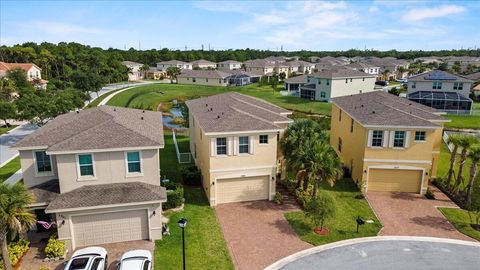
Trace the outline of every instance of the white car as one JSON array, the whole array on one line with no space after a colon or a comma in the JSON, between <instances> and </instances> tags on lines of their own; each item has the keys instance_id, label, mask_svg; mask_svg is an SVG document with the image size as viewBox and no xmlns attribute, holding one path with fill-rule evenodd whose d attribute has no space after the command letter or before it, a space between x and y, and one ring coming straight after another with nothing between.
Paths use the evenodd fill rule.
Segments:
<instances>
[{"instance_id":1,"label":"white car","mask_svg":"<svg viewBox=\"0 0 480 270\"><path fill-rule=\"evenodd\" d=\"M123 254L120 261L118 265L118 270L151 270L152 268L152 256L150 252L146 250L133 250L127 252Z\"/></svg>"},{"instance_id":2,"label":"white car","mask_svg":"<svg viewBox=\"0 0 480 270\"><path fill-rule=\"evenodd\" d=\"M108 267L108 257L107 252L104 248L100 247L90 247L78 250L77 250L66 264L64 270L106 270Z\"/></svg>"}]
</instances>

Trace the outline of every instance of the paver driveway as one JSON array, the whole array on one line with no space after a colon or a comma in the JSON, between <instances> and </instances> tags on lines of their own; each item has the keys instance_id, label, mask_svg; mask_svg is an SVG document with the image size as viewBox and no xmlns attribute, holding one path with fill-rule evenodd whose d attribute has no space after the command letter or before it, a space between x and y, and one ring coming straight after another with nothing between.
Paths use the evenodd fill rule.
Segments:
<instances>
[{"instance_id":1,"label":"paver driveway","mask_svg":"<svg viewBox=\"0 0 480 270\"><path fill-rule=\"evenodd\" d=\"M453 227L436 207L457 207L448 197L436 188L431 187L436 196L436 200L429 200L418 194L411 193L379 192L368 192L367 197L373 209L378 216L384 227L380 232L380 235L399 235L422 236L438 237L465 240L473 241L473 239L459 232Z\"/></svg>"},{"instance_id":2,"label":"paver driveway","mask_svg":"<svg viewBox=\"0 0 480 270\"><path fill-rule=\"evenodd\" d=\"M313 246L301 240L300 239L284 217L285 212L300 210L294 202L287 200L280 206L268 201L258 201L252 202L224 204L216 206L216 214L222 229L231 255L237 270L251 270L262 269L271 264L279 259Z\"/></svg>"}]
</instances>

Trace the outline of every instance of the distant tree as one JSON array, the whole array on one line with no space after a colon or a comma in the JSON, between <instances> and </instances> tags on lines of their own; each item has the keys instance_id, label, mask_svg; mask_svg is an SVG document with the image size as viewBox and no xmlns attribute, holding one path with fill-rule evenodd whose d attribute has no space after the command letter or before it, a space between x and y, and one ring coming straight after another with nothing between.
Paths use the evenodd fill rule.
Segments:
<instances>
[{"instance_id":1,"label":"distant tree","mask_svg":"<svg viewBox=\"0 0 480 270\"><path fill-rule=\"evenodd\" d=\"M0 116L2 120L4 120L6 126L9 126L8 122L8 119L17 119L16 108L14 104L14 103L8 101L0 100Z\"/></svg>"},{"instance_id":2,"label":"distant tree","mask_svg":"<svg viewBox=\"0 0 480 270\"><path fill-rule=\"evenodd\" d=\"M180 102L178 105L179 108L181 112L182 116L182 117L185 121L185 127L189 127L189 112L188 108L184 102Z\"/></svg>"},{"instance_id":3,"label":"distant tree","mask_svg":"<svg viewBox=\"0 0 480 270\"><path fill-rule=\"evenodd\" d=\"M393 87L389 89L388 93L392 94L393 95L399 96L400 92L400 89L396 87Z\"/></svg>"},{"instance_id":4,"label":"distant tree","mask_svg":"<svg viewBox=\"0 0 480 270\"><path fill-rule=\"evenodd\" d=\"M382 78L386 81L388 80L388 75L390 72L390 70L386 69L384 70L383 70L381 74L382 74Z\"/></svg>"},{"instance_id":5,"label":"distant tree","mask_svg":"<svg viewBox=\"0 0 480 270\"><path fill-rule=\"evenodd\" d=\"M31 88L32 84L27 80L27 72L20 68L15 68L7 71L6 76L9 80L12 80L15 86L19 89Z\"/></svg>"},{"instance_id":6,"label":"distant tree","mask_svg":"<svg viewBox=\"0 0 480 270\"><path fill-rule=\"evenodd\" d=\"M438 67L439 70L446 71L448 70L448 64L444 62L442 62Z\"/></svg>"},{"instance_id":7,"label":"distant tree","mask_svg":"<svg viewBox=\"0 0 480 270\"><path fill-rule=\"evenodd\" d=\"M336 206L335 199L329 194L325 192L320 192L317 196L310 199L307 203L305 209L305 216L311 220L318 229L319 227L321 231L323 231L325 222L332 218L334 218L336 214Z\"/></svg>"},{"instance_id":8,"label":"distant tree","mask_svg":"<svg viewBox=\"0 0 480 270\"><path fill-rule=\"evenodd\" d=\"M18 91L17 87L15 85L14 81L9 79L10 78L3 77L5 78L0 78L0 98L1 100L10 101L13 99L13 95Z\"/></svg>"},{"instance_id":9,"label":"distant tree","mask_svg":"<svg viewBox=\"0 0 480 270\"><path fill-rule=\"evenodd\" d=\"M478 171L477 170L478 167L480 163L480 144L476 144L471 147L467 157L469 157L471 161L469 179L467 187L467 206L471 204L472 200L472 194L474 186L477 185L476 180Z\"/></svg>"},{"instance_id":10,"label":"distant tree","mask_svg":"<svg viewBox=\"0 0 480 270\"><path fill-rule=\"evenodd\" d=\"M146 64L145 64L140 67L140 71L142 72L144 78L148 77L147 76L147 72L150 70L150 66Z\"/></svg>"},{"instance_id":11,"label":"distant tree","mask_svg":"<svg viewBox=\"0 0 480 270\"><path fill-rule=\"evenodd\" d=\"M457 73L460 73L461 69L461 63L457 61L456 61L452 67L452 69L455 73L459 74Z\"/></svg>"},{"instance_id":12,"label":"distant tree","mask_svg":"<svg viewBox=\"0 0 480 270\"><path fill-rule=\"evenodd\" d=\"M454 169L458 152L459 142L461 137L460 136L462 135L450 135L447 140L447 144L449 145L453 145L453 148L450 155L450 161L448 173L447 178L447 188L450 190L452 186L452 179L454 175Z\"/></svg>"},{"instance_id":13,"label":"distant tree","mask_svg":"<svg viewBox=\"0 0 480 270\"><path fill-rule=\"evenodd\" d=\"M80 72L75 72L73 76L72 77L73 83L73 87L86 93L94 92L96 93L98 98L98 92L100 91L104 84L102 77L97 74L92 72L87 74L87 73L82 72L78 71Z\"/></svg>"},{"instance_id":14,"label":"distant tree","mask_svg":"<svg viewBox=\"0 0 480 270\"><path fill-rule=\"evenodd\" d=\"M167 68L167 74L170 78L172 84L174 79L178 84L178 81L177 76L181 74L181 69L177 67L171 67Z\"/></svg>"},{"instance_id":15,"label":"distant tree","mask_svg":"<svg viewBox=\"0 0 480 270\"><path fill-rule=\"evenodd\" d=\"M40 126L46 123L46 122L51 116L51 111L53 110L51 101L51 97L47 95L45 91L38 91L38 93L28 93L21 96L16 102L18 113L20 119L29 121Z\"/></svg>"},{"instance_id":16,"label":"distant tree","mask_svg":"<svg viewBox=\"0 0 480 270\"><path fill-rule=\"evenodd\" d=\"M270 84L274 92L275 92L279 83L279 78L277 74L273 74L270 78Z\"/></svg>"},{"instance_id":17,"label":"distant tree","mask_svg":"<svg viewBox=\"0 0 480 270\"><path fill-rule=\"evenodd\" d=\"M283 81L284 81L286 77L286 73L285 72L281 72L279 75L280 80Z\"/></svg>"}]
</instances>

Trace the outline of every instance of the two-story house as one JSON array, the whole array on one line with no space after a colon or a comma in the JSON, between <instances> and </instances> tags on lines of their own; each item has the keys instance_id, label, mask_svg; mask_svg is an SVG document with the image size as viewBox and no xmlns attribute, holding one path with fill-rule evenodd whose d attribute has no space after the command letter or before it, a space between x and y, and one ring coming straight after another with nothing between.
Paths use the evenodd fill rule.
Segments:
<instances>
[{"instance_id":1,"label":"two-story house","mask_svg":"<svg viewBox=\"0 0 480 270\"><path fill-rule=\"evenodd\" d=\"M207 61L209 60L200 59L198 60L191 62L193 70L194 69L215 69L217 65L215 62Z\"/></svg>"},{"instance_id":2,"label":"two-story house","mask_svg":"<svg viewBox=\"0 0 480 270\"><path fill-rule=\"evenodd\" d=\"M146 75L143 71L142 73L141 66L142 68L143 64L137 62L129 61L123 61L122 64L126 66L129 70L128 75L128 80L130 81L134 81L144 79Z\"/></svg>"},{"instance_id":3,"label":"two-story house","mask_svg":"<svg viewBox=\"0 0 480 270\"><path fill-rule=\"evenodd\" d=\"M234 70L241 69L242 67L242 63L237 61L231 60L226 60L228 61L223 61L218 63L217 65L217 69L222 70Z\"/></svg>"},{"instance_id":4,"label":"two-story house","mask_svg":"<svg viewBox=\"0 0 480 270\"><path fill-rule=\"evenodd\" d=\"M156 63L157 69L160 70L165 71L170 67L177 67L183 70L189 70L193 69L193 67L191 63L189 63L177 60L171 60L169 61L165 61Z\"/></svg>"},{"instance_id":5,"label":"two-story house","mask_svg":"<svg viewBox=\"0 0 480 270\"><path fill-rule=\"evenodd\" d=\"M263 59L257 59L253 60L245 61L244 64L245 71L246 71L250 73L263 76L267 76L272 75L275 70L275 63L276 62Z\"/></svg>"},{"instance_id":6,"label":"two-story house","mask_svg":"<svg viewBox=\"0 0 480 270\"><path fill-rule=\"evenodd\" d=\"M332 98L349 95L374 91L375 81L375 75L368 74L364 72L345 68L340 67L313 73L307 76L307 83L299 87L300 89L300 97L303 98L313 100L325 101L329 102Z\"/></svg>"},{"instance_id":7,"label":"two-story house","mask_svg":"<svg viewBox=\"0 0 480 270\"><path fill-rule=\"evenodd\" d=\"M215 70L183 70L177 77L177 82L180 84L204 85L215 86L229 86L229 78L231 74L226 72Z\"/></svg>"},{"instance_id":8,"label":"two-story house","mask_svg":"<svg viewBox=\"0 0 480 270\"><path fill-rule=\"evenodd\" d=\"M30 207L40 221L50 222L50 218L55 221L59 239L66 241L68 250L73 250L77 247L117 242L145 239L153 240L162 238L162 203L166 201L166 191L160 184L160 161L159 149L164 147L162 120L162 113L107 106L101 106L59 116L18 142L15 147L19 151L24 184L34 195L35 201Z\"/></svg>"},{"instance_id":9,"label":"two-story house","mask_svg":"<svg viewBox=\"0 0 480 270\"><path fill-rule=\"evenodd\" d=\"M349 171L352 178L364 192L371 191L387 191L425 193L430 179L436 177L442 137L443 123L448 121L439 115L439 112L429 107L380 91L334 98L331 115L331 126L330 141L345 166Z\"/></svg>"},{"instance_id":10,"label":"two-story house","mask_svg":"<svg viewBox=\"0 0 480 270\"><path fill-rule=\"evenodd\" d=\"M189 111L190 147L196 164L201 171L202 177L202 184L211 206L224 203L258 200L272 200L275 193L276 175L282 172L283 158L279 149L279 141L287 125L293 121L287 117L291 112L261 100L233 92L232 92L186 101Z\"/></svg>"},{"instance_id":11,"label":"two-story house","mask_svg":"<svg viewBox=\"0 0 480 270\"><path fill-rule=\"evenodd\" d=\"M380 67L368 64L368 63L355 62L347 65L345 67L360 71L373 75L377 76L378 78Z\"/></svg>"},{"instance_id":12,"label":"two-story house","mask_svg":"<svg viewBox=\"0 0 480 270\"><path fill-rule=\"evenodd\" d=\"M434 70L429 72L410 77L408 83L408 99L445 112L469 114L473 106L473 102L469 96L473 82L474 81L461 76L438 70Z\"/></svg>"},{"instance_id":13,"label":"two-story house","mask_svg":"<svg viewBox=\"0 0 480 270\"><path fill-rule=\"evenodd\" d=\"M34 86L38 89L46 89L48 81L42 79L41 74L41 69L36 65L32 63L12 63L0 62L0 78L1 78L6 76L8 71L14 69L19 68L25 71L27 76L26 79L34 84Z\"/></svg>"}]
</instances>

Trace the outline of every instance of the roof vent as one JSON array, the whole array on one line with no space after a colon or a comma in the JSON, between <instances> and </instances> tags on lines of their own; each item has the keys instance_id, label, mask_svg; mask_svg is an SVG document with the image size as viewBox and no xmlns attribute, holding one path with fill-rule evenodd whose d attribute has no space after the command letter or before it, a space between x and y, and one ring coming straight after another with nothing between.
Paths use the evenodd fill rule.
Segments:
<instances>
[{"instance_id":1,"label":"roof vent","mask_svg":"<svg viewBox=\"0 0 480 270\"><path fill-rule=\"evenodd\" d=\"M208 104L205 104L206 107L208 107Z\"/></svg>"},{"instance_id":2,"label":"roof vent","mask_svg":"<svg viewBox=\"0 0 480 270\"><path fill-rule=\"evenodd\" d=\"M220 117L221 116L217 115L217 119L220 119Z\"/></svg>"},{"instance_id":3,"label":"roof vent","mask_svg":"<svg viewBox=\"0 0 480 270\"><path fill-rule=\"evenodd\" d=\"M145 113L145 110L143 110L143 113Z\"/></svg>"},{"instance_id":4,"label":"roof vent","mask_svg":"<svg viewBox=\"0 0 480 270\"><path fill-rule=\"evenodd\" d=\"M361 107L363 108L364 106L362 103Z\"/></svg>"},{"instance_id":5,"label":"roof vent","mask_svg":"<svg viewBox=\"0 0 480 270\"><path fill-rule=\"evenodd\" d=\"M78 115L80 111L78 110L76 112Z\"/></svg>"},{"instance_id":6,"label":"roof vent","mask_svg":"<svg viewBox=\"0 0 480 270\"><path fill-rule=\"evenodd\" d=\"M372 114L375 114L375 111L372 111Z\"/></svg>"},{"instance_id":7,"label":"roof vent","mask_svg":"<svg viewBox=\"0 0 480 270\"><path fill-rule=\"evenodd\" d=\"M144 117L142 115L141 120L144 120Z\"/></svg>"}]
</instances>

